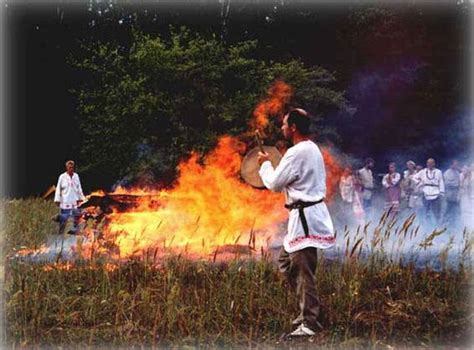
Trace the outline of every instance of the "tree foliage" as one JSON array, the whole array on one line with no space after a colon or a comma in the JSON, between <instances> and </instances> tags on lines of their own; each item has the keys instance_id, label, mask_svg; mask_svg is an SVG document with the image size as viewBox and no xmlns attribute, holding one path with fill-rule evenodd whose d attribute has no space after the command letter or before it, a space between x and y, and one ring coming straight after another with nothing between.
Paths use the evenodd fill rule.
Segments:
<instances>
[{"instance_id":1,"label":"tree foliage","mask_svg":"<svg viewBox=\"0 0 474 350\"><path fill-rule=\"evenodd\" d=\"M299 60L293 59L282 62L268 62L258 57L258 41L243 41L228 45L214 35L202 35L183 27L171 28L168 36L146 34L136 29L132 29L132 44L128 47L108 42L97 42L84 46L85 58L72 60L74 64L86 77L74 91L78 101L78 118L82 134L82 170L100 177L100 185L109 185L118 180L150 182L162 181L165 186L174 179L177 162L194 150L204 153L214 146L218 136L222 134L238 135L246 130L254 108L274 80L282 79L292 85L296 92L291 103L321 110L345 107L343 93L330 89L335 80L334 75L321 67L307 67Z\"/></svg>"}]
</instances>

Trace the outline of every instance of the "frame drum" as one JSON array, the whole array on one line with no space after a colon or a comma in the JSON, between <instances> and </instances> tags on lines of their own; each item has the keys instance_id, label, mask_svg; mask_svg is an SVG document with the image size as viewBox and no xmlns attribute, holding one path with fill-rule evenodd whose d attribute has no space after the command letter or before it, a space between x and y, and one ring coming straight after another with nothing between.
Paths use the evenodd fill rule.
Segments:
<instances>
[{"instance_id":1,"label":"frame drum","mask_svg":"<svg viewBox=\"0 0 474 350\"><path fill-rule=\"evenodd\" d=\"M249 151L242 161L240 172L241 172L241 176L244 180L246 182L252 186L258 188L264 188L264 185L260 176L258 172L260 168L257 160L258 152L260 151L259 147L255 147ZM270 146L263 146L264 151L270 155L270 160L274 168L276 168L281 160L282 156L276 147Z\"/></svg>"}]
</instances>

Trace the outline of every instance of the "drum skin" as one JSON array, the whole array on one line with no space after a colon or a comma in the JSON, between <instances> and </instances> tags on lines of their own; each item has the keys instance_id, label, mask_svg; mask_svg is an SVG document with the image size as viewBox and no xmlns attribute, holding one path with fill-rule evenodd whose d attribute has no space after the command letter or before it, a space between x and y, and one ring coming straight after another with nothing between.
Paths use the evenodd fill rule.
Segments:
<instances>
[{"instance_id":1,"label":"drum skin","mask_svg":"<svg viewBox=\"0 0 474 350\"><path fill-rule=\"evenodd\" d=\"M259 147L255 147L248 152L244 158L241 165L241 176L243 180L252 186L258 188L264 188L264 185L260 176L258 172L260 167L257 160L258 152L260 151ZM274 168L277 167L282 157L278 149L272 146L263 146L265 152L270 155L270 160Z\"/></svg>"}]
</instances>

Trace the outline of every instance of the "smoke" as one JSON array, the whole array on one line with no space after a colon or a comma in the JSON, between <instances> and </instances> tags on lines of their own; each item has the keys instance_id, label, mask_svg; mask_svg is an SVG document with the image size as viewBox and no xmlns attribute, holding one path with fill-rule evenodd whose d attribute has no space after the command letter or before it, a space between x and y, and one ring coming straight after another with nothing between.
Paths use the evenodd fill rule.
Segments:
<instances>
[{"instance_id":1,"label":"smoke","mask_svg":"<svg viewBox=\"0 0 474 350\"><path fill-rule=\"evenodd\" d=\"M408 98L414 91L421 75L428 65L415 58L406 58L398 61L384 64L367 66L354 73L346 88L346 97L357 110L351 121L340 125L340 130L343 141L343 149L350 153L354 152L364 158L370 155L382 153L388 149L404 143L396 137L402 134L399 129L409 127L410 121L408 117L401 114Z\"/></svg>"},{"instance_id":2,"label":"smoke","mask_svg":"<svg viewBox=\"0 0 474 350\"><path fill-rule=\"evenodd\" d=\"M73 261L82 257L78 253L78 247L90 243L89 238L83 235L78 236L74 235L51 235L48 240L40 249L32 251L26 250L20 251L12 257L25 262L38 263L48 263L58 261Z\"/></svg>"},{"instance_id":3,"label":"smoke","mask_svg":"<svg viewBox=\"0 0 474 350\"><path fill-rule=\"evenodd\" d=\"M356 106L358 111L355 116L357 123L363 123L367 131L373 131L391 119L396 117L399 106L397 102L405 97L415 85L423 70L427 65L415 59L405 59L396 63L374 66L368 66L354 73L351 80L346 89L346 97Z\"/></svg>"},{"instance_id":4,"label":"smoke","mask_svg":"<svg viewBox=\"0 0 474 350\"><path fill-rule=\"evenodd\" d=\"M369 156L376 160L376 173L385 172L388 163L394 160L402 171L406 160L412 159L423 165L428 157L436 158L439 167L446 168L452 159L468 162L473 153L472 135L474 131L473 122L473 110L465 108L464 96L454 96L451 91L448 91L431 65L416 57L406 57L394 62L367 66L355 72L346 87L346 99L358 110L350 120L337 118L337 130L340 135L340 146L347 154L348 161L354 165L361 166L361 160Z\"/></svg>"}]
</instances>

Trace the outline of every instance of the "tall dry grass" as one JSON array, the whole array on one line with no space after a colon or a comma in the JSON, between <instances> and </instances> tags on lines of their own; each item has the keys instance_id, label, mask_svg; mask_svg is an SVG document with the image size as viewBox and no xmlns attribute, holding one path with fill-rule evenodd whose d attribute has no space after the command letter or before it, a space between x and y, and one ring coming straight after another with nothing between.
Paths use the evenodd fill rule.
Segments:
<instances>
[{"instance_id":1,"label":"tall dry grass","mask_svg":"<svg viewBox=\"0 0 474 350\"><path fill-rule=\"evenodd\" d=\"M55 227L49 220L55 209L50 203L34 199L1 203L9 223L2 229L6 243L5 302L6 331L8 343L14 347L41 345L76 347L91 345L124 346L179 346L200 344L234 346L276 345L282 332L291 330L290 320L297 314L296 299L278 272L270 254L254 259L237 258L218 263L211 257L207 260L193 261L179 255L150 259L131 259L112 265L102 258L71 263L33 264L7 258L20 246L37 247ZM321 302L321 322L324 328L316 339L316 343L325 346L367 347L387 344L422 345L466 345L472 325L472 310L469 297L472 284L471 239L465 232L464 245L455 259L448 262L446 250L438 252L439 268L435 270L429 266L422 268L397 250L397 243L419 234L410 218L400 224L386 215L373 227L360 227L356 233L343 232L345 248L338 257L330 259L322 254L316 273L317 286ZM436 231L422 239L418 246L421 252L428 249L440 232ZM384 242L395 246L389 253Z\"/></svg>"}]
</instances>

